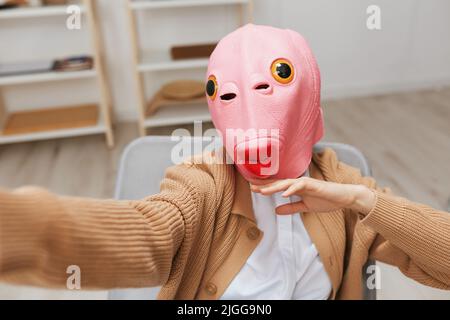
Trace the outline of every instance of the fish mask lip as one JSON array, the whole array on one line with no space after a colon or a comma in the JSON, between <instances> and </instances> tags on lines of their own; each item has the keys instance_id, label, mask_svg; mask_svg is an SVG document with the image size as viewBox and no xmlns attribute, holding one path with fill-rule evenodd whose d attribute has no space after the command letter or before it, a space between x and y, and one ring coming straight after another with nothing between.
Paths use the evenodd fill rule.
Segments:
<instances>
[{"instance_id":1,"label":"fish mask lip","mask_svg":"<svg viewBox=\"0 0 450 320\"><path fill-rule=\"evenodd\" d=\"M273 161L278 161L278 157L274 157L274 152L281 152L280 142L278 138L267 136L259 136L248 140L237 143L234 148L234 156L233 161L243 169L247 174L252 176L252 178L266 179L271 177L277 172L272 172L270 169L278 165Z\"/></svg>"}]
</instances>

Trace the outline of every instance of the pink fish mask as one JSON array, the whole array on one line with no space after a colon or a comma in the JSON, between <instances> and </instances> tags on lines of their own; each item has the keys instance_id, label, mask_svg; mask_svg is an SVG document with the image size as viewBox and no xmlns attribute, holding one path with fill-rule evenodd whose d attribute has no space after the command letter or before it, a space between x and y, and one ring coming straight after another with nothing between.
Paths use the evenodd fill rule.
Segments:
<instances>
[{"instance_id":1,"label":"pink fish mask","mask_svg":"<svg viewBox=\"0 0 450 320\"><path fill-rule=\"evenodd\" d=\"M293 31L249 24L224 37L218 44L209 60L206 89L208 104L213 123L221 135L228 155L232 158L239 171L247 180L268 178L279 179L298 177L306 171L311 161L313 146L323 135L323 119L320 104L320 74L317 64L309 46L301 35Z\"/></svg>"}]
</instances>

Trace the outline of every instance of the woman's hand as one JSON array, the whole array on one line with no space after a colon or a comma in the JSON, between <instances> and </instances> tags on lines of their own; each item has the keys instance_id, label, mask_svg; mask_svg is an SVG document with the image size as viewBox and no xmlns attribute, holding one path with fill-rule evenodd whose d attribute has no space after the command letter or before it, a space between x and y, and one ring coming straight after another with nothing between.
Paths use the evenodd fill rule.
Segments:
<instances>
[{"instance_id":1,"label":"woman's hand","mask_svg":"<svg viewBox=\"0 0 450 320\"><path fill-rule=\"evenodd\" d=\"M276 214L291 214L299 212L327 212L337 210L344 208L352 209L365 215L369 213L375 205L376 197L373 191L367 187L362 185L342 184L324 181L306 177L302 177L297 179L292 179L280 180L262 185L251 184L251 190L266 195L270 195L274 193L284 191L282 197L288 197L292 195L298 195L303 199L298 202L283 205L276 208Z\"/></svg>"}]
</instances>

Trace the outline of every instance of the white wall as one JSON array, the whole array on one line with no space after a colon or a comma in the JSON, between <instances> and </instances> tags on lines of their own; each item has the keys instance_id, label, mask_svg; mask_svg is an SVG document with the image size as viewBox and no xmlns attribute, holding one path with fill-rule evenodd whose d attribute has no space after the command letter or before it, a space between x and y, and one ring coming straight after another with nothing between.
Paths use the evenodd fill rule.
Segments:
<instances>
[{"instance_id":1,"label":"white wall","mask_svg":"<svg viewBox=\"0 0 450 320\"><path fill-rule=\"evenodd\" d=\"M450 84L450 2L446 0L430 0L426 1L412 0L347 0L343 1L325 0L254 0L254 13L255 23L289 28L299 31L308 39L317 57L322 73L324 98L332 98L359 95L364 95ZM142 14L139 19L141 39L144 47L168 48L170 44L215 40L232 30L237 25L236 14L228 7L190 9L163 10ZM116 115L123 120L136 119L136 102L129 34L124 0L98 0L101 23L106 50L108 70ZM0 61L8 61L32 57L41 58L87 52L89 47L85 31L66 31L63 18L49 18L44 21L32 20L24 24L20 22L0 22L0 38L11 45L2 45L0 52ZM33 85L7 89L7 104L21 108L29 108L34 106L61 105L68 101L81 103L95 98L97 94L88 81L71 83L76 90L66 91L64 84L58 85L57 90L51 85ZM204 70L199 69L185 72L180 75L176 73L152 74L147 75L147 87L149 96L161 83L181 76L202 79ZM381 7L382 30L370 32L366 27L366 9L369 4L377 4Z\"/></svg>"},{"instance_id":2,"label":"white wall","mask_svg":"<svg viewBox=\"0 0 450 320\"><path fill-rule=\"evenodd\" d=\"M281 26L294 29L302 33L310 42L317 56L322 72L324 93L324 97L335 97L376 93L425 87L450 83L450 2L445 0L418 1L406 0L395 1L383 0L361 0L329 1L325 0L305 1L284 0L282 4L283 18L280 22ZM366 28L366 8L371 4L377 4L381 10L381 30L371 31Z\"/></svg>"}]
</instances>

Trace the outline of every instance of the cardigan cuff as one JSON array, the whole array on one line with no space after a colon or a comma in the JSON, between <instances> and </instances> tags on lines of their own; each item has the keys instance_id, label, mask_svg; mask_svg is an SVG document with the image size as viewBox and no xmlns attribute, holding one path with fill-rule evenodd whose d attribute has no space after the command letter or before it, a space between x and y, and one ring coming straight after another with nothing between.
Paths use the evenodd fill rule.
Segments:
<instances>
[{"instance_id":1,"label":"cardigan cuff","mask_svg":"<svg viewBox=\"0 0 450 320\"><path fill-rule=\"evenodd\" d=\"M375 206L361 221L361 222L383 235L394 235L404 226L405 210L404 204L398 197L390 196L377 190L374 190L376 198Z\"/></svg>"}]
</instances>

